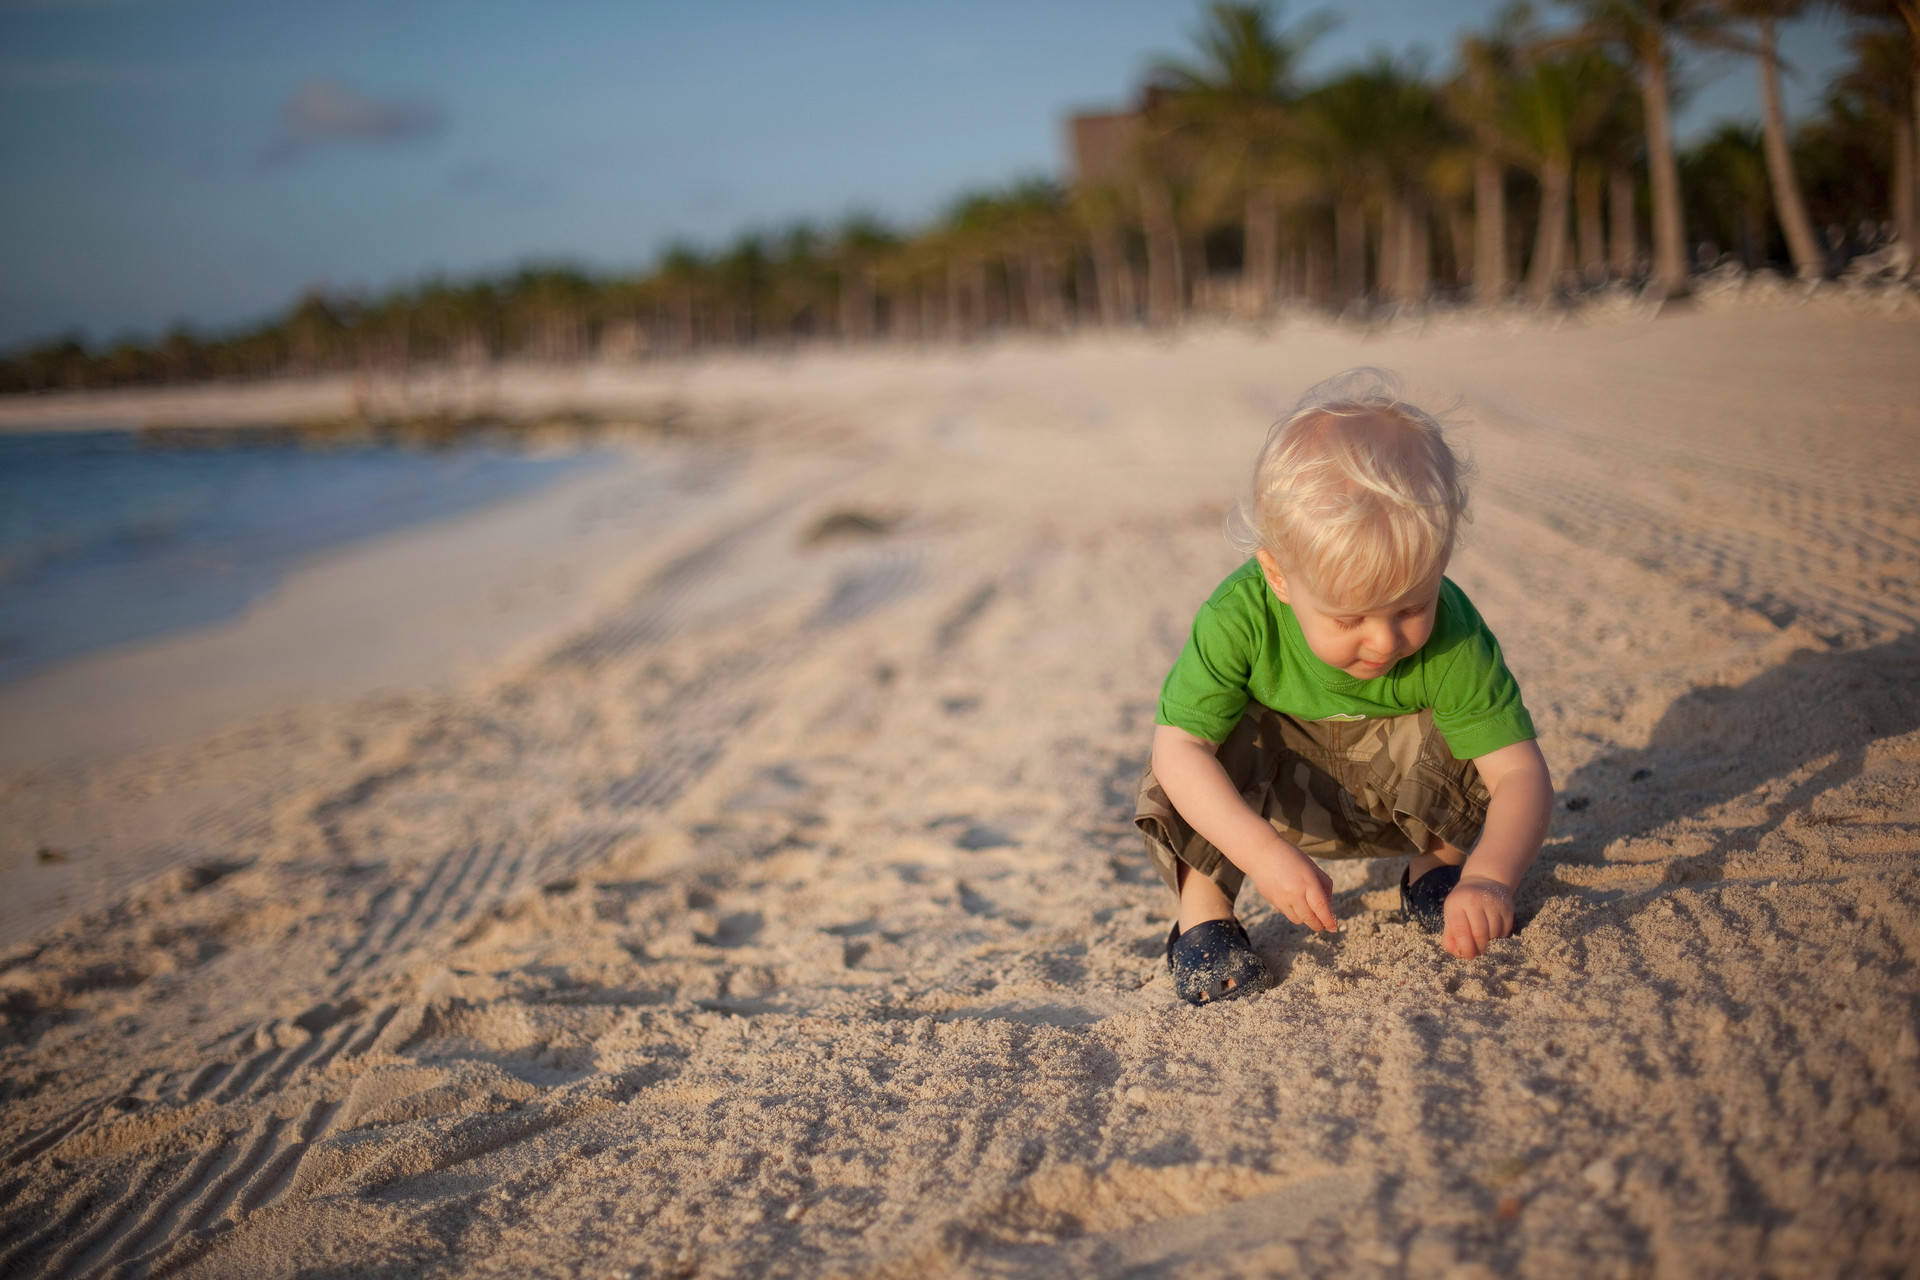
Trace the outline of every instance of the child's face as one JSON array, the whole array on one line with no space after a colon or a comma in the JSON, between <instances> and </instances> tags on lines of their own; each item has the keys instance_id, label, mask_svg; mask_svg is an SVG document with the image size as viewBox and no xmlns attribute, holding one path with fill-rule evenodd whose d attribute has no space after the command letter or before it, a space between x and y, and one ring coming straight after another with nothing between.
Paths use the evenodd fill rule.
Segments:
<instances>
[{"instance_id":1,"label":"child's face","mask_svg":"<svg viewBox=\"0 0 1920 1280\"><path fill-rule=\"evenodd\" d=\"M1323 662L1361 680L1383 676L1399 661L1417 651L1429 638L1435 626L1440 579L1439 575L1399 599L1381 607L1360 611L1327 604L1301 582L1288 582L1269 553L1263 550L1256 553L1270 587L1282 601L1291 605L1309 648Z\"/></svg>"}]
</instances>

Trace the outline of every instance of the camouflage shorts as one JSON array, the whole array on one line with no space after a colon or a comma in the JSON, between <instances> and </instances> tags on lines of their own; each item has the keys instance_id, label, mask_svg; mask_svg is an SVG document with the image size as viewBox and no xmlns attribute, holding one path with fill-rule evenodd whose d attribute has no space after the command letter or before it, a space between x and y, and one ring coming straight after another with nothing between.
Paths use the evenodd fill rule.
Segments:
<instances>
[{"instance_id":1,"label":"camouflage shorts","mask_svg":"<svg viewBox=\"0 0 1920 1280\"><path fill-rule=\"evenodd\" d=\"M1311 858L1408 856L1425 848L1433 835L1458 848L1471 850L1485 820L1488 792L1471 762L1455 759L1429 712L1357 721L1300 721L1254 702L1216 753L1230 780L1251 808ZM1148 765L1138 786L1135 822L1145 836L1150 857L1171 890L1177 890L1180 861L1212 878L1231 899L1237 895L1244 874L1180 817Z\"/></svg>"}]
</instances>

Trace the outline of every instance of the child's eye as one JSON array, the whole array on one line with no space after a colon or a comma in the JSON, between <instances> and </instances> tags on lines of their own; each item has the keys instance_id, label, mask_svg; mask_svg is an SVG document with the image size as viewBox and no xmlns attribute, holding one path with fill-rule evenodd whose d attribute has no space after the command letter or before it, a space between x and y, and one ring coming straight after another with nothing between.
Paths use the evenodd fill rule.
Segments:
<instances>
[{"instance_id":1,"label":"child's eye","mask_svg":"<svg viewBox=\"0 0 1920 1280\"><path fill-rule=\"evenodd\" d=\"M1343 618L1333 620L1337 628L1344 631L1349 631L1355 629L1360 625L1362 620L1358 618Z\"/></svg>"},{"instance_id":2,"label":"child's eye","mask_svg":"<svg viewBox=\"0 0 1920 1280\"><path fill-rule=\"evenodd\" d=\"M1422 616L1426 611L1426 607L1422 606L1403 610L1401 616L1407 618L1416 618Z\"/></svg>"}]
</instances>

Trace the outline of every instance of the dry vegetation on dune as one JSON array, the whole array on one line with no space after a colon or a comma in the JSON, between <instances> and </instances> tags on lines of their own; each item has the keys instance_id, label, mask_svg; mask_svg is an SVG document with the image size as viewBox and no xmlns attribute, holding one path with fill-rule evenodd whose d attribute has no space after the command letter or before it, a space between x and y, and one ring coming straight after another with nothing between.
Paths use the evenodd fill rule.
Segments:
<instances>
[{"instance_id":1,"label":"dry vegetation on dune","mask_svg":"<svg viewBox=\"0 0 1920 1280\"><path fill-rule=\"evenodd\" d=\"M1371 337L1323 331L1002 349L976 356L720 364L679 378L675 394L760 415L618 603L545 657L452 696L314 709L157 754L0 778L15 816L56 792L99 806L98 842L139 843L110 818L133 794L221 769L254 782L190 864L8 952L0 1072L0 1271L10 1275L1062 1275L1902 1274L1920 1247L1920 875L1920 389L1913 324L1848 313L1710 311L1577 329ZM1255 904L1250 932L1282 981L1262 997L1198 1011L1175 1003L1160 960L1167 905L1128 820L1158 684L1197 603L1231 563L1219 519L1267 421L1307 382L1360 360L1397 366L1431 403L1452 402L1478 467L1475 525L1453 572L1499 632L1538 722L1562 801L1512 939L1465 963L1395 918L1397 866L1335 865L1340 935L1315 938Z\"/></svg>"}]
</instances>

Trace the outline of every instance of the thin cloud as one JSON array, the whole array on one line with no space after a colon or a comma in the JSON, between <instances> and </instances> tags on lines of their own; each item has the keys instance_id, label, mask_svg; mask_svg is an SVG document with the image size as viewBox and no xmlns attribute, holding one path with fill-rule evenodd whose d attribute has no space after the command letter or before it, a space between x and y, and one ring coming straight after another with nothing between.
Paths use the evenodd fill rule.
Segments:
<instances>
[{"instance_id":1,"label":"thin cloud","mask_svg":"<svg viewBox=\"0 0 1920 1280\"><path fill-rule=\"evenodd\" d=\"M280 133L261 158L266 164L284 163L304 156L319 147L336 144L381 146L430 136L442 130L445 121L437 107L415 98L371 98L336 80L311 80L292 93L282 107Z\"/></svg>"}]
</instances>

